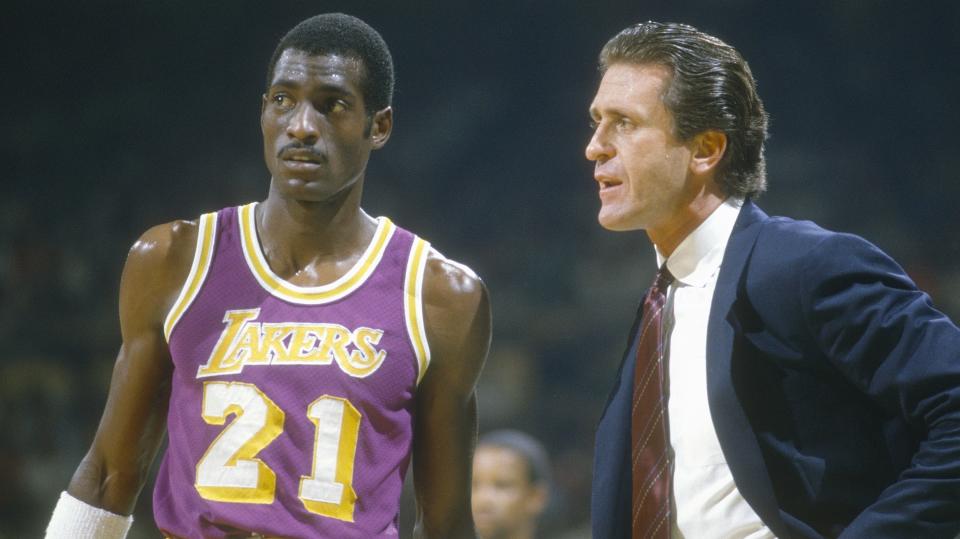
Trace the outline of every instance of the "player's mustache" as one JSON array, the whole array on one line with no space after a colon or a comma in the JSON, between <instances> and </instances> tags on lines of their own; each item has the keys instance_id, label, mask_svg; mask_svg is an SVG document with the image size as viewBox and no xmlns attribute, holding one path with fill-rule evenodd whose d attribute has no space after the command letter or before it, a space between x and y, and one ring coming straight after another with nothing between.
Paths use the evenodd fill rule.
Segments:
<instances>
[{"instance_id":1,"label":"player's mustache","mask_svg":"<svg viewBox=\"0 0 960 539\"><path fill-rule=\"evenodd\" d=\"M277 157L282 159L290 152L295 152L300 155L308 153L320 161L325 161L326 157L325 154L316 148L298 141L294 141L283 146L277 153Z\"/></svg>"}]
</instances>

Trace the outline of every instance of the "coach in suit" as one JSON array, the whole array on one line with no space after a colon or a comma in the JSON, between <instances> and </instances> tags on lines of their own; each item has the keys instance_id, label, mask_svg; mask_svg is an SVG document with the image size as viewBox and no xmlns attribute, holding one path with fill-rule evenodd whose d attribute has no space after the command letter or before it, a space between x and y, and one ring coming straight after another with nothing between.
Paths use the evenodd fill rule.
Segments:
<instances>
[{"instance_id":1,"label":"coach in suit","mask_svg":"<svg viewBox=\"0 0 960 539\"><path fill-rule=\"evenodd\" d=\"M686 25L649 23L629 27L609 41L599 56L602 79L590 109L595 129L585 153L594 164L601 202L599 222L610 230L646 230L662 267L638 314L623 362L597 429L592 506L594 539L655 537L718 538L955 538L960 530L960 331L886 254L859 237L827 231L812 223L768 216L751 201L765 189L763 149L768 121L749 69L737 50Z\"/></svg>"}]
</instances>

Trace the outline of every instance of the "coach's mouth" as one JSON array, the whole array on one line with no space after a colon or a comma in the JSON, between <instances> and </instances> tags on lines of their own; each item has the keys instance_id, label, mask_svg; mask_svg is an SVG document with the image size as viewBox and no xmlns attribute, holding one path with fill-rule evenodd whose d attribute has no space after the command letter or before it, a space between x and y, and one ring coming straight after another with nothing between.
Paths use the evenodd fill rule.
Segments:
<instances>
[{"instance_id":1,"label":"coach's mouth","mask_svg":"<svg viewBox=\"0 0 960 539\"><path fill-rule=\"evenodd\" d=\"M615 187L620 186L623 182L619 179L607 176L597 175L596 174L595 179L598 183L601 191Z\"/></svg>"}]
</instances>

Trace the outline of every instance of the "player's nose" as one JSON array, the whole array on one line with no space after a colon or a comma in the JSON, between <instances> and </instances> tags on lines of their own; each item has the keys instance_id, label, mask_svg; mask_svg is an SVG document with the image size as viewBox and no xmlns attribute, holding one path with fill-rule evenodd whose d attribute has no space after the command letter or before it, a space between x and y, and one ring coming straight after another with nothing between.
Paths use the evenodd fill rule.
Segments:
<instances>
[{"instance_id":1,"label":"player's nose","mask_svg":"<svg viewBox=\"0 0 960 539\"><path fill-rule=\"evenodd\" d=\"M292 138L311 145L317 141L320 135L320 115L310 103L300 103L297 108L291 116L287 125L287 135Z\"/></svg>"}]
</instances>

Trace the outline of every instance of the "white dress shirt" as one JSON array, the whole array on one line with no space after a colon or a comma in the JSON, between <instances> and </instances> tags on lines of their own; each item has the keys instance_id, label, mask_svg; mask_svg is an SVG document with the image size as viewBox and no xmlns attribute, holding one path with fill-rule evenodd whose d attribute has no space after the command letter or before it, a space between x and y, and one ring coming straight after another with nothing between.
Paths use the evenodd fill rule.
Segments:
<instances>
[{"instance_id":1,"label":"white dress shirt","mask_svg":"<svg viewBox=\"0 0 960 539\"><path fill-rule=\"evenodd\" d=\"M668 335L669 391L668 418L675 465L673 488L675 505L673 537L691 539L762 539L774 537L738 490L723 454L713 425L707 397L706 362L707 328L711 305L724 252L742 204L741 200L727 199L701 225L685 238L666 261L667 267L676 280L669 288L665 331ZM657 251L658 266L662 264L665 258Z\"/></svg>"}]
</instances>

